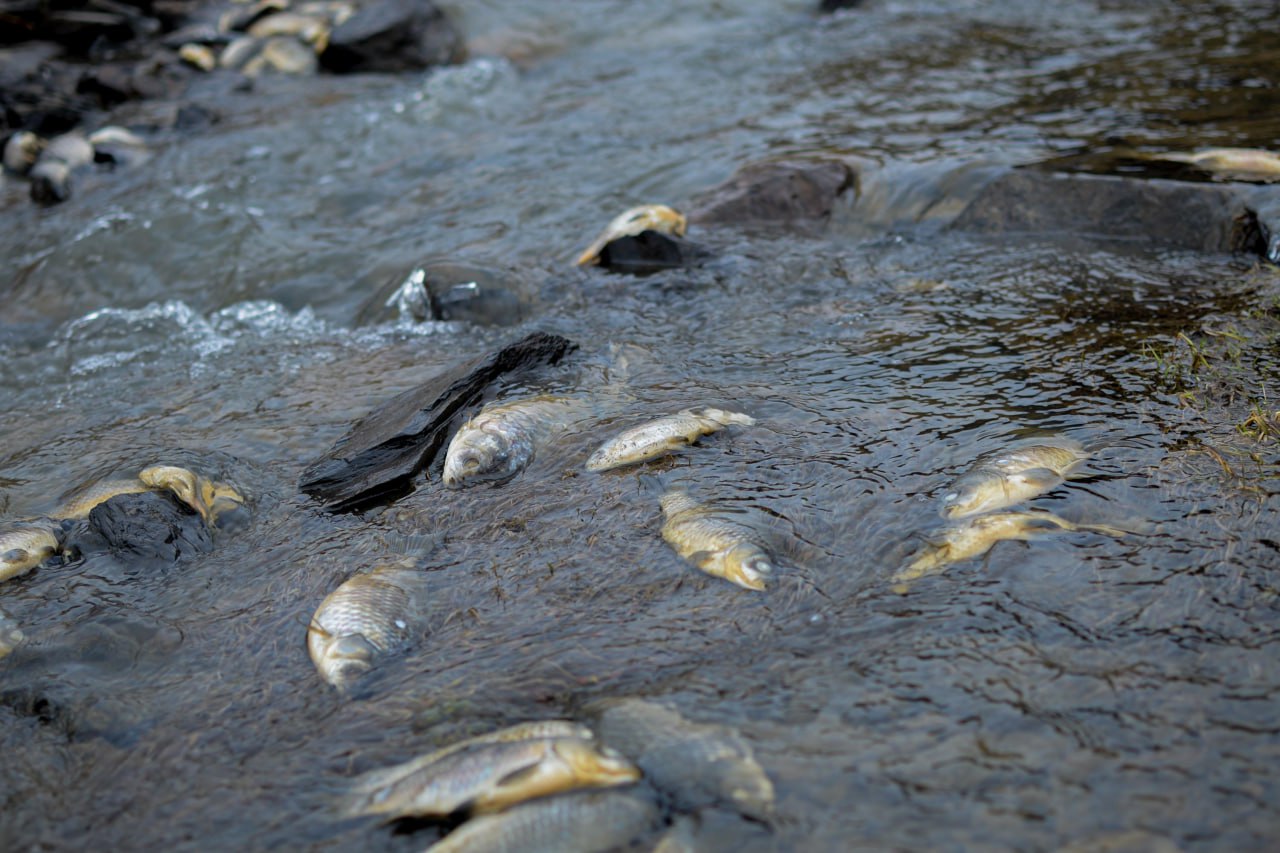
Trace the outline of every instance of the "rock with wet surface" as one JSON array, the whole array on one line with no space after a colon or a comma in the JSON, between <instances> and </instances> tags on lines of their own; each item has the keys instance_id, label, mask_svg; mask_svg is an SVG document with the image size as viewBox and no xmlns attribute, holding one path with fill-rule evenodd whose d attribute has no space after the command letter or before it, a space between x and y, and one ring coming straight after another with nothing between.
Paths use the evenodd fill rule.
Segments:
<instances>
[{"instance_id":1,"label":"rock with wet surface","mask_svg":"<svg viewBox=\"0 0 1280 853\"><path fill-rule=\"evenodd\" d=\"M565 338L547 333L534 333L491 354L450 367L423 384L401 394L371 412L304 472L299 486L303 492L323 502L329 511L347 511L380 502L389 502L411 490L411 478L431 464L451 433L451 428L465 408L476 403L487 386L503 374L539 365L552 365L577 346Z\"/></svg>"},{"instance_id":2,"label":"rock with wet surface","mask_svg":"<svg viewBox=\"0 0 1280 853\"><path fill-rule=\"evenodd\" d=\"M825 158L766 161L744 165L724 183L695 198L688 219L700 225L723 225L805 229L819 227L827 221L838 199L847 192L856 191L857 173L852 165L842 160Z\"/></svg>"},{"instance_id":3,"label":"rock with wet surface","mask_svg":"<svg viewBox=\"0 0 1280 853\"><path fill-rule=\"evenodd\" d=\"M184 556L207 553L213 550L212 536L201 516L166 492L146 492L117 496L94 507L88 515L88 527L92 535L96 534L110 551L122 556L167 562L174 562ZM93 539L87 538L73 543L82 553L91 550Z\"/></svg>"},{"instance_id":4,"label":"rock with wet surface","mask_svg":"<svg viewBox=\"0 0 1280 853\"><path fill-rule=\"evenodd\" d=\"M460 61L464 52L460 34L445 14L431 0L375 0L361 8L347 20L333 29L327 49L321 54L320 62L325 69L335 72L399 72L421 70L434 66Z\"/></svg>"},{"instance_id":5,"label":"rock with wet surface","mask_svg":"<svg viewBox=\"0 0 1280 853\"><path fill-rule=\"evenodd\" d=\"M1232 187L1162 180L1143 180L1109 176L1054 173L1036 169L1017 169L995 179L968 206L951 225L954 230L993 233L1025 233L1125 241L1211 252L1265 253L1266 242L1246 195Z\"/></svg>"},{"instance_id":6,"label":"rock with wet surface","mask_svg":"<svg viewBox=\"0 0 1280 853\"><path fill-rule=\"evenodd\" d=\"M649 230L633 236L622 236L605 245L599 252L599 265L612 271L641 275L686 266L697 254L690 243L679 238Z\"/></svg>"}]
</instances>

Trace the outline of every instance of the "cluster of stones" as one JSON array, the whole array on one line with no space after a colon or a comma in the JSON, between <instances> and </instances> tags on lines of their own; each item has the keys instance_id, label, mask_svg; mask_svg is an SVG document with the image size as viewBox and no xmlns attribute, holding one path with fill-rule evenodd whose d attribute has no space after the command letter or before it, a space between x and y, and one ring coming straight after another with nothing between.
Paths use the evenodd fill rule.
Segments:
<instances>
[{"instance_id":1,"label":"cluster of stones","mask_svg":"<svg viewBox=\"0 0 1280 853\"><path fill-rule=\"evenodd\" d=\"M4 168L11 174L26 177L29 181L31 198L38 203L55 204L70 198L73 175L96 162L112 166L133 165L144 161L149 155L145 141L125 128L107 126L87 135L76 132L66 133L47 140L30 131L20 131L12 135L5 144L3 154Z\"/></svg>"}]
</instances>

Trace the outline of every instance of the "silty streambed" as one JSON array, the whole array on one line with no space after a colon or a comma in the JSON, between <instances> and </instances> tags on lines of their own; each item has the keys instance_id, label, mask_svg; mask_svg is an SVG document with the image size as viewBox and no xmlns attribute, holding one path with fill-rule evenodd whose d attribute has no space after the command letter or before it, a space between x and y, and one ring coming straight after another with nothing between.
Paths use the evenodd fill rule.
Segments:
<instances>
[{"instance_id":1,"label":"silty streambed","mask_svg":"<svg viewBox=\"0 0 1280 853\"><path fill-rule=\"evenodd\" d=\"M334 818L328 806L347 777L475 732L529 718L568 715L604 696L662 697L692 719L738 726L777 786L776 823L719 822L709 849L1051 848L1107 838L1190 849L1266 849L1276 838L1277 549L1276 450L1187 407L1152 355L1273 305L1274 275L1247 258L1122 244L958 235L912 219L921 197L990 165L1034 162L1119 137L1149 146L1274 145L1275 59L1265 51L1266 4L1089 4L887 3L817 19L806 4L646 5L641 30L630 5L469 4L458 20L478 46L468 64L419 77L264 80L253 95L208 94L227 118L198 137L166 140L147 167L86 180L68 205L39 212L10 181L0 202L11 283L4 289L0 507L7 519L44 510L76 483L163 457L193 461L239 485L254 500L254 522L206 555L158 568L101 555L6 582L0 601L29 639L0 665L0 715L6 771L0 826L4 847L420 849L435 836ZM600 404L507 485L449 492L435 480L371 519L321 513L295 489L299 472L370 408L457 360L482 354L534 328L578 341L581 353L520 391L591 392ZM692 231L717 256L699 268L632 279L568 263L611 216L636 201L681 202L753 159L818 151L866 159L862 193L818 236ZM1006 544L896 594L887 582L937 526L945 486L982 452L1045 433L1101 444L1090 475L1032 503L1066 518L1133 529L1125 538L1082 532ZM320 681L305 651L306 620L329 590L387 552L383 540L414 531L445 534L428 563L434 604L425 636L344 698ZM668 484L738 507L767 533L781 565L771 591L758 595L695 572L661 542L657 494ZM529 319L516 328L353 319L386 287L433 260L496 271L525 301ZM700 403L735 408L759 419L664 462L591 476L581 465L602 438L643 418ZM1274 400L1275 354L1261 351L1249 369Z\"/></svg>"}]
</instances>

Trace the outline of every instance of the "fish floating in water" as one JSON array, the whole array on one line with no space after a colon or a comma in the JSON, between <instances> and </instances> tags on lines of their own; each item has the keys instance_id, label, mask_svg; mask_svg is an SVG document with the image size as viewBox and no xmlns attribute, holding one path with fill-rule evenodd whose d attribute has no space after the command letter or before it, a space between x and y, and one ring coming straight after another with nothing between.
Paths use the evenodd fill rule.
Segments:
<instances>
[{"instance_id":1,"label":"fish floating in water","mask_svg":"<svg viewBox=\"0 0 1280 853\"><path fill-rule=\"evenodd\" d=\"M378 655L390 652L406 643L421 620L425 609L426 587L425 574L402 563L378 567L350 578L328 595L317 608L308 627L307 642L309 654L322 679L343 690L372 668Z\"/></svg>"},{"instance_id":2,"label":"fish floating in water","mask_svg":"<svg viewBox=\"0 0 1280 853\"><path fill-rule=\"evenodd\" d=\"M1127 531L1104 525L1074 523L1047 512L1016 511L994 513L976 517L946 528L929 540L926 549L910 565L893 576L891 580L894 584L904 585L919 578L938 573L950 564L984 554L996 543L1005 540L1028 540L1035 537L1058 532L1092 531L1118 536L1125 535Z\"/></svg>"},{"instance_id":3,"label":"fish floating in water","mask_svg":"<svg viewBox=\"0 0 1280 853\"><path fill-rule=\"evenodd\" d=\"M631 208L613 219L606 228L597 238L576 260L576 264L580 266L598 263L601 252L609 243L622 237L637 236L646 231L653 231L666 235L683 236L687 228L687 218L683 215L667 205L650 204Z\"/></svg>"},{"instance_id":4,"label":"fish floating in water","mask_svg":"<svg viewBox=\"0 0 1280 853\"><path fill-rule=\"evenodd\" d=\"M767 820L772 814L775 797L773 784L757 760L748 742L736 731L726 726L690 721L675 710L659 703L640 699L626 699L614 702L606 701L597 723L599 737L636 762L651 783L670 797L677 808L688 812L712 806L726 806L757 820Z\"/></svg>"},{"instance_id":5,"label":"fish floating in water","mask_svg":"<svg viewBox=\"0 0 1280 853\"><path fill-rule=\"evenodd\" d=\"M533 724L479 739L472 739L459 748L448 748L399 766L378 771L358 780L346 809L346 815L379 814L389 818L445 818L459 813L478 814L497 812L527 800L583 788L620 786L640 779L640 771L623 756L580 735L581 727L556 720L557 725ZM573 727L579 734L538 735L534 733Z\"/></svg>"},{"instance_id":6,"label":"fish floating in water","mask_svg":"<svg viewBox=\"0 0 1280 853\"><path fill-rule=\"evenodd\" d=\"M1225 179L1268 183L1280 180L1280 154L1260 149L1232 148L1212 148L1190 153L1167 152L1143 155L1143 159L1182 163L1187 164Z\"/></svg>"},{"instance_id":7,"label":"fish floating in water","mask_svg":"<svg viewBox=\"0 0 1280 853\"><path fill-rule=\"evenodd\" d=\"M17 648L25 639L25 635L11 615L0 609L0 659L5 658Z\"/></svg>"},{"instance_id":8,"label":"fish floating in water","mask_svg":"<svg viewBox=\"0 0 1280 853\"><path fill-rule=\"evenodd\" d=\"M500 814L482 816L467 822L428 849L432 853L602 853L606 851L631 849L629 845L654 828L661 816L656 803L641 791L615 790L573 793L522 804Z\"/></svg>"},{"instance_id":9,"label":"fish floating in water","mask_svg":"<svg viewBox=\"0 0 1280 853\"><path fill-rule=\"evenodd\" d=\"M1091 454L1078 442L1064 439L1055 443L1041 443L1002 450L980 457L973 467L957 479L943 499L942 515L949 518L960 518L1003 508L1033 498L1058 486L1074 475Z\"/></svg>"},{"instance_id":10,"label":"fish floating in water","mask_svg":"<svg viewBox=\"0 0 1280 853\"><path fill-rule=\"evenodd\" d=\"M93 508L117 496L157 490L169 490L182 502L208 520L208 507L205 502L198 475L185 468L167 465L157 465L142 469L136 477L98 481L80 490L62 502L53 515L58 518L74 519L87 517Z\"/></svg>"},{"instance_id":11,"label":"fish floating in water","mask_svg":"<svg viewBox=\"0 0 1280 853\"><path fill-rule=\"evenodd\" d=\"M680 556L704 572L730 581L746 589L765 590L765 579L774 571L770 556L753 539L755 532L747 525L732 518L729 511L696 502L685 491L673 490L662 495L660 503L665 519L661 535Z\"/></svg>"},{"instance_id":12,"label":"fish floating in water","mask_svg":"<svg viewBox=\"0 0 1280 853\"><path fill-rule=\"evenodd\" d=\"M689 409L639 425L623 432L605 443L587 459L586 468L592 471L602 471L647 461L675 451L698 440L701 436L712 434L732 424L749 426L755 424L755 419L747 415L709 407Z\"/></svg>"},{"instance_id":13,"label":"fish floating in water","mask_svg":"<svg viewBox=\"0 0 1280 853\"><path fill-rule=\"evenodd\" d=\"M0 533L0 582L24 574L56 554L62 547L61 530L55 521L38 522L26 522Z\"/></svg>"},{"instance_id":14,"label":"fish floating in water","mask_svg":"<svg viewBox=\"0 0 1280 853\"><path fill-rule=\"evenodd\" d=\"M504 482L519 473L533 460L536 451L553 432L566 426L581 409L581 402L567 398L543 395L527 399L487 405L474 417L461 426L452 439L447 451L442 475L445 486L456 487L482 481Z\"/></svg>"}]
</instances>

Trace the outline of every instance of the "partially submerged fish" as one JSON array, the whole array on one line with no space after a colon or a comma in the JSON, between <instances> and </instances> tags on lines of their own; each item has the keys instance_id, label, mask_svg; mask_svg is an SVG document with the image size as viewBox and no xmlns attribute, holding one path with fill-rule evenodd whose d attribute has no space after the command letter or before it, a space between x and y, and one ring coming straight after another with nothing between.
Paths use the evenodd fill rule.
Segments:
<instances>
[{"instance_id":1,"label":"partially submerged fish","mask_svg":"<svg viewBox=\"0 0 1280 853\"><path fill-rule=\"evenodd\" d=\"M1075 473L1091 454L1078 442L1063 439L1055 443L1040 443L1002 450L980 457L973 467L957 479L943 499L943 517L959 518L1006 507L1033 498L1058 486Z\"/></svg>"},{"instance_id":2,"label":"partially submerged fish","mask_svg":"<svg viewBox=\"0 0 1280 853\"><path fill-rule=\"evenodd\" d=\"M661 815L652 799L639 792L621 790L570 794L523 804L500 814L479 817L466 822L428 850L432 853L592 853L623 849L653 828Z\"/></svg>"},{"instance_id":3,"label":"partially submerged fish","mask_svg":"<svg viewBox=\"0 0 1280 853\"><path fill-rule=\"evenodd\" d=\"M25 635L11 615L0 609L0 659L5 658L25 640Z\"/></svg>"},{"instance_id":4,"label":"partially submerged fish","mask_svg":"<svg viewBox=\"0 0 1280 853\"><path fill-rule=\"evenodd\" d=\"M765 590L765 578L774 570L770 557L753 539L754 531L748 526L731 518L726 510L698 503L683 491L673 490L664 494L659 500L666 520L662 528L662 538L673 547L680 556L704 572L730 581L747 589Z\"/></svg>"},{"instance_id":5,"label":"partially submerged fish","mask_svg":"<svg viewBox=\"0 0 1280 853\"><path fill-rule=\"evenodd\" d=\"M388 783L374 786L360 784L346 810L347 815L378 814L392 818L443 818L462 812L473 814L496 812L527 800L580 788L617 786L639 780L641 772L619 753L579 737L542 737L530 739L477 743L437 756Z\"/></svg>"},{"instance_id":6,"label":"partially submerged fish","mask_svg":"<svg viewBox=\"0 0 1280 853\"><path fill-rule=\"evenodd\" d=\"M484 480L505 481L523 470L532 460L538 447L558 429L565 427L579 410L582 403L567 398L544 395L522 400L487 405L474 417L462 425L452 439L447 451L443 471L443 480L446 486L456 487Z\"/></svg>"},{"instance_id":7,"label":"partially submerged fish","mask_svg":"<svg viewBox=\"0 0 1280 853\"><path fill-rule=\"evenodd\" d=\"M357 803L383 789L388 788L413 774L421 772L442 759L461 751L484 745L507 743L545 738L576 738L584 740L594 740L594 734L589 727L572 721L555 719L526 722L462 740L397 765L364 773L353 782L353 791L358 795L355 799Z\"/></svg>"},{"instance_id":8,"label":"partially submerged fish","mask_svg":"<svg viewBox=\"0 0 1280 853\"><path fill-rule=\"evenodd\" d=\"M645 423L627 430L605 443L587 459L586 468L593 471L601 471L651 460L692 443L702 436L712 434L731 424L754 425L755 419L747 415L709 407L689 409Z\"/></svg>"},{"instance_id":9,"label":"partially submerged fish","mask_svg":"<svg viewBox=\"0 0 1280 853\"><path fill-rule=\"evenodd\" d=\"M1280 154L1260 149L1232 148L1212 148L1190 153L1168 152L1144 155L1149 159L1185 163L1230 180L1269 182L1280 180Z\"/></svg>"},{"instance_id":10,"label":"partially submerged fish","mask_svg":"<svg viewBox=\"0 0 1280 853\"><path fill-rule=\"evenodd\" d=\"M687 226L687 218L669 206L653 204L634 207L615 217L597 238L576 260L577 265L595 264L599 261L601 251L611 242L622 237L638 235L646 231L653 231L667 235L684 236Z\"/></svg>"},{"instance_id":11,"label":"partially submerged fish","mask_svg":"<svg viewBox=\"0 0 1280 853\"><path fill-rule=\"evenodd\" d=\"M40 523L27 522L0 533L0 582L26 573L57 553L61 547L60 528L52 521Z\"/></svg>"},{"instance_id":12,"label":"partially submerged fish","mask_svg":"<svg viewBox=\"0 0 1280 853\"><path fill-rule=\"evenodd\" d=\"M907 567L893 576L891 580L897 584L903 584L939 572L952 563L984 554L997 542L1007 540L1028 540L1034 537L1057 532L1091 531L1123 536L1126 531L1104 525L1074 523L1047 512L1014 511L983 515L946 528L930 539L924 552Z\"/></svg>"},{"instance_id":13,"label":"partially submerged fish","mask_svg":"<svg viewBox=\"0 0 1280 853\"><path fill-rule=\"evenodd\" d=\"M86 487L62 502L53 515L58 519L86 518L94 507L117 496L128 494L137 494L154 490L169 490L181 501L197 512L208 522L210 517L198 475L185 468L167 465L158 465L145 468L134 478L103 480Z\"/></svg>"},{"instance_id":14,"label":"partially submerged fish","mask_svg":"<svg viewBox=\"0 0 1280 853\"><path fill-rule=\"evenodd\" d=\"M324 599L315 612L308 628L307 641L309 654L322 678L340 689L348 687L363 674L371 670L378 655L392 651L407 641L420 621L425 607L425 573L400 564L379 567L348 579Z\"/></svg>"},{"instance_id":15,"label":"partially submerged fish","mask_svg":"<svg viewBox=\"0 0 1280 853\"><path fill-rule=\"evenodd\" d=\"M763 820L771 815L775 796L772 782L756 759L750 746L739 733L725 726L690 721L674 710L656 702L638 699L627 699L605 705L596 727L600 738L634 760L654 786L671 797L676 807L685 812L717 805L726 806L750 817Z\"/></svg>"}]
</instances>

